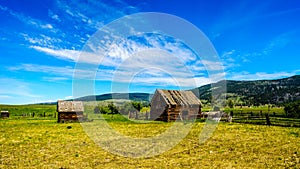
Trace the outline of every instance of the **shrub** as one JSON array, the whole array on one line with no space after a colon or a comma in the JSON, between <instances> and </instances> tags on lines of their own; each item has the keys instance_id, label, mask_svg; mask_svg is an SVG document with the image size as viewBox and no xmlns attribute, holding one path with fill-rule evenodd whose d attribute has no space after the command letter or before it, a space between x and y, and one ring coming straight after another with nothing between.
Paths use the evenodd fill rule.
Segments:
<instances>
[{"instance_id":1,"label":"shrub","mask_svg":"<svg viewBox=\"0 0 300 169\"><path fill-rule=\"evenodd\" d=\"M107 107L109 106L101 106L100 109L100 113L103 114L109 114L110 112L109 108Z\"/></svg>"},{"instance_id":2,"label":"shrub","mask_svg":"<svg viewBox=\"0 0 300 169\"><path fill-rule=\"evenodd\" d=\"M298 101L296 102L288 103L284 105L284 110L286 114L287 117L296 118L300 118L300 101Z\"/></svg>"},{"instance_id":3,"label":"shrub","mask_svg":"<svg viewBox=\"0 0 300 169\"><path fill-rule=\"evenodd\" d=\"M97 105L94 109L94 114L100 114L101 112L99 107Z\"/></svg>"}]
</instances>

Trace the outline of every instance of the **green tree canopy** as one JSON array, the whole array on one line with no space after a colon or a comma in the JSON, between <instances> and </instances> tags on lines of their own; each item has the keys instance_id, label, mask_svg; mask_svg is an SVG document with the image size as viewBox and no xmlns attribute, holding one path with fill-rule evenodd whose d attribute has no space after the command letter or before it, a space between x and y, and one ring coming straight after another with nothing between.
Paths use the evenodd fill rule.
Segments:
<instances>
[{"instance_id":1,"label":"green tree canopy","mask_svg":"<svg viewBox=\"0 0 300 169\"><path fill-rule=\"evenodd\" d=\"M300 118L300 101L298 101L296 102L288 103L284 105L284 110L286 114L287 117L298 118Z\"/></svg>"}]
</instances>

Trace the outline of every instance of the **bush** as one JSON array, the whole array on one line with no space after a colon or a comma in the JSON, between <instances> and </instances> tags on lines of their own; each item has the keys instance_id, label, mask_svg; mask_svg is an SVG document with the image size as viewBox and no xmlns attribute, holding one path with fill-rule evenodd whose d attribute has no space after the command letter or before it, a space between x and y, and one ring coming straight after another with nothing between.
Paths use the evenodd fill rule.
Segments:
<instances>
[{"instance_id":1,"label":"bush","mask_svg":"<svg viewBox=\"0 0 300 169\"><path fill-rule=\"evenodd\" d=\"M109 114L110 112L109 108L107 107L109 106L101 106L100 109L100 113L103 114Z\"/></svg>"},{"instance_id":2,"label":"bush","mask_svg":"<svg viewBox=\"0 0 300 169\"><path fill-rule=\"evenodd\" d=\"M115 106L112 102L107 105L109 106L107 106L110 111L109 114L119 114L119 112L116 106Z\"/></svg>"},{"instance_id":3,"label":"bush","mask_svg":"<svg viewBox=\"0 0 300 169\"><path fill-rule=\"evenodd\" d=\"M300 118L300 101L298 101L296 102L288 103L284 105L284 110L286 114L287 117L296 118Z\"/></svg>"},{"instance_id":4,"label":"bush","mask_svg":"<svg viewBox=\"0 0 300 169\"><path fill-rule=\"evenodd\" d=\"M123 104L120 108L120 113L124 115L127 115L129 111L130 112L135 111L136 110L131 103L132 102L127 102Z\"/></svg>"},{"instance_id":5,"label":"bush","mask_svg":"<svg viewBox=\"0 0 300 169\"><path fill-rule=\"evenodd\" d=\"M100 114L101 112L99 107L97 105L94 109L94 114Z\"/></svg>"},{"instance_id":6,"label":"bush","mask_svg":"<svg viewBox=\"0 0 300 169\"><path fill-rule=\"evenodd\" d=\"M233 108L234 106L234 104L232 100L230 98L227 102L227 104L229 108Z\"/></svg>"}]
</instances>

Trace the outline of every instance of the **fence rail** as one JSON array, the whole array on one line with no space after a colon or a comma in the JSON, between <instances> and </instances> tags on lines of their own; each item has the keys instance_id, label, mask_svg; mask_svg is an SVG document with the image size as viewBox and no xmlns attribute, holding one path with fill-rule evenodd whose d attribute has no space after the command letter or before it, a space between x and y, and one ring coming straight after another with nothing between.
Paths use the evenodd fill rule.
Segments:
<instances>
[{"instance_id":1,"label":"fence rail","mask_svg":"<svg viewBox=\"0 0 300 169\"><path fill-rule=\"evenodd\" d=\"M266 114L268 113L266 113L258 115L256 113L255 115L252 113L246 113L242 114L232 115L232 122L241 123L251 124L264 125L278 126L289 127L300 127L300 119L284 117L283 115L279 115L275 113ZM226 117L221 120L226 121ZM269 119L269 124L268 122Z\"/></svg>"}]
</instances>

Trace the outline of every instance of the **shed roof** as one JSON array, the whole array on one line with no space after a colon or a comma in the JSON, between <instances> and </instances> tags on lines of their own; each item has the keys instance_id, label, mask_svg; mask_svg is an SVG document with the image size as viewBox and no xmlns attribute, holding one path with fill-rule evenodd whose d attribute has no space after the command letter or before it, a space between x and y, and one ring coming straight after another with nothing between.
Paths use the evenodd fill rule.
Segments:
<instances>
[{"instance_id":1,"label":"shed roof","mask_svg":"<svg viewBox=\"0 0 300 169\"><path fill-rule=\"evenodd\" d=\"M168 105L179 105L183 106L196 105L201 105L201 103L200 101L195 95L192 91L187 91L171 90L167 90L157 89L157 93L159 93L163 98Z\"/></svg>"},{"instance_id":2,"label":"shed roof","mask_svg":"<svg viewBox=\"0 0 300 169\"><path fill-rule=\"evenodd\" d=\"M81 101L58 101L57 104L57 111L60 112L83 112L84 110L83 102Z\"/></svg>"}]
</instances>

